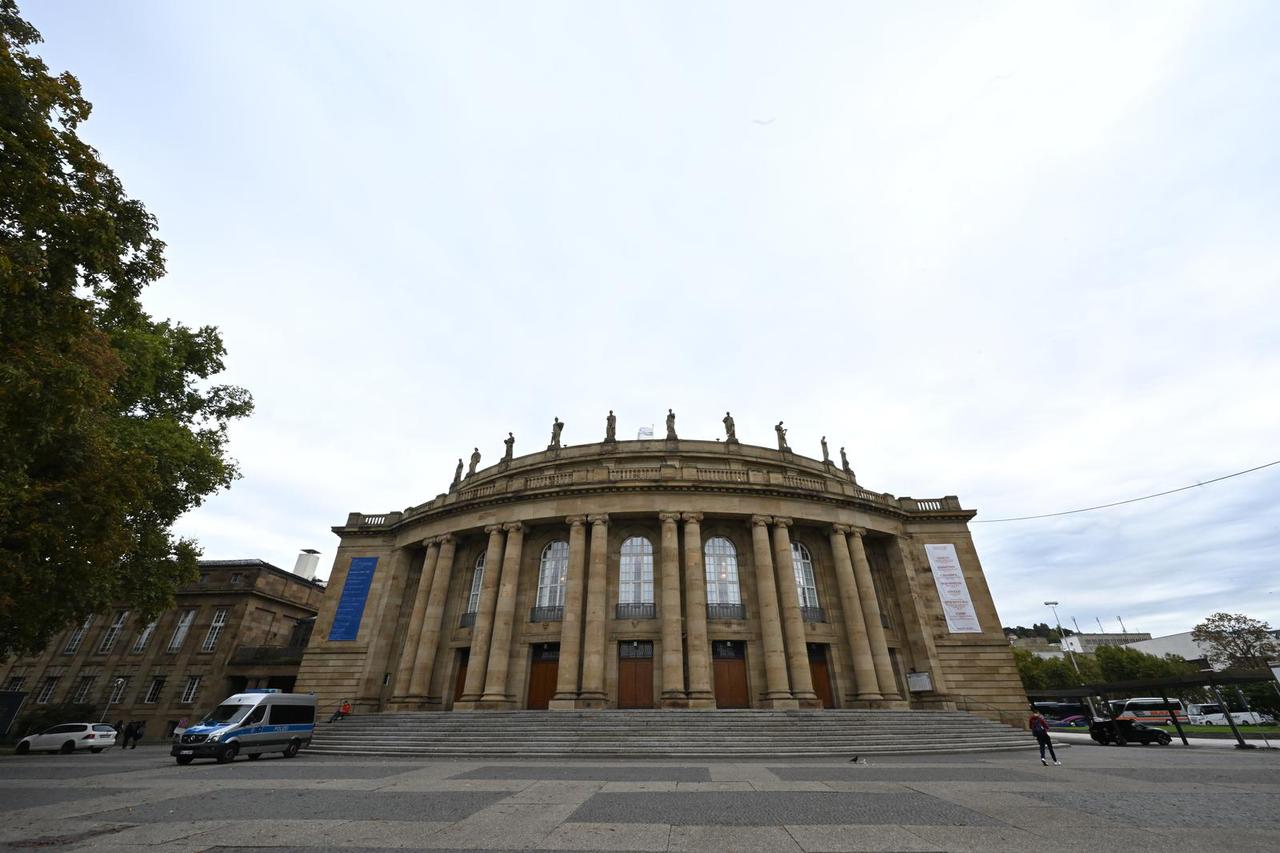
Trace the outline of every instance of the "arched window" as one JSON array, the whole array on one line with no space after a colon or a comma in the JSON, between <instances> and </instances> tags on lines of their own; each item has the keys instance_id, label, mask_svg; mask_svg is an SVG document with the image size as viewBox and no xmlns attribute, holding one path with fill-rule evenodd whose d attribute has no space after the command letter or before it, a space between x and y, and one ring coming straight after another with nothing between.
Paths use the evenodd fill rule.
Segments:
<instances>
[{"instance_id":1,"label":"arched window","mask_svg":"<svg viewBox=\"0 0 1280 853\"><path fill-rule=\"evenodd\" d=\"M484 574L486 553L482 552L478 557L475 566L466 609L467 613L476 613L478 609Z\"/></svg>"},{"instance_id":2,"label":"arched window","mask_svg":"<svg viewBox=\"0 0 1280 853\"><path fill-rule=\"evenodd\" d=\"M562 618L563 610L568 559L568 543L563 540L556 540L549 543L543 550L541 557L536 603L530 621L558 621Z\"/></svg>"},{"instance_id":3,"label":"arched window","mask_svg":"<svg viewBox=\"0 0 1280 853\"><path fill-rule=\"evenodd\" d=\"M626 539L621 546L619 580L618 618L652 618L654 598L654 561L652 543L646 538L637 536Z\"/></svg>"},{"instance_id":4,"label":"arched window","mask_svg":"<svg viewBox=\"0 0 1280 853\"><path fill-rule=\"evenodd\" d=\"M818 608L819 605L811 555L806 546L799 542L792 542L791 547L795 576L799 597L800 608Z\"/></svg>"},{"instance_id":5,"label":"arched window","mask_svg":"<svg viewBox=\"0 0 1280 853\"><path fill-rule=\"evenodd\" d=\"M704 544L704 555L707 589L708 614L713 618L743 618L736 549L729 539L722 537L712 537Z\"/></svg>"}]
</instances>

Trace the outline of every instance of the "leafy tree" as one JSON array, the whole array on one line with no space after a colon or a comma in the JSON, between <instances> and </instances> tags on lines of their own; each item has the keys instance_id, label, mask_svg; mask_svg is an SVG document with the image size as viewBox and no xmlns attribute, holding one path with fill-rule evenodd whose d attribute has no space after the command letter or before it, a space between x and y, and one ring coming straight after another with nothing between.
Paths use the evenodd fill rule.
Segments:
<instances>
[{"instance_id":1,"label":"leafy tree","mask_svg":"<svg viewBox=\"0 0 1280 853\"><path fill-rule=\"evenodd\" d=\"M91 110L72 74L52 75L31 49L41 35L21 17L13 0L0 0L0 655L37 652L55 632L121 600L146 619L170 604L175 586L195 576L197 544L172 536L173 521L238 476L226 449L228 422L251 412L252 400L245 390L208 381L223 370L224 347L216 329L153 321L140 306L141 289L164 274L163 244L156 236L156 222L139 201L127 197L119 180L77 132Z\"/></svg>"},{"instance_id":2,"label":"leafy tree","mask_svg":"<svg viewBox=\"0 0 1280 853\"><path fill-rule=\"evenodd\" d=\"M1253 619L1242 614L1231 614L1219 612L1211 615L1192 629L1192 639L1207 648L1210 660L1215 664L1241 668L1266 668L1268 659L1280 656L1280 645L1272 635L1270 626L1266 622Z\"/></svg>"},{"instance_id":3,"label":"leafy tree","mask_svg":"<svg viewBox=\"0 0 1280 853\"><path fill-rule=\"evenodd\" d=\"M1116 646L1100 646L1094 655L1104 681L1119 681L1139 679L1170 678L1197 673L1197 666L1175 655L1156 656L1133 649Z\"/></svg>"},{"instance_id":4,"label":"leafy tree","mask_svg":"<svg viewBox=\"0 0 1280 853\"><path fill-rule=\"evenodd\" d=\"M1024 689L1031 690L1076 687L1101 680L1099 668L1092 655L1075 655L1075 666L1068 657L1042 658L1027 650L1014 648L1012 651ZM1076 672L1076 665L1080 666L1080 673Z\"/></svg>"}]
</instances>

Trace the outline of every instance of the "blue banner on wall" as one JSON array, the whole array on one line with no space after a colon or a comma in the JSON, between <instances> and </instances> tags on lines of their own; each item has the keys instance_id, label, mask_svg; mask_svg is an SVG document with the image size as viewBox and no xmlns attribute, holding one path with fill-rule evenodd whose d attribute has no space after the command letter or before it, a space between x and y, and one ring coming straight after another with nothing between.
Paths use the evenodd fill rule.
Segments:
<instances>
[{"instance_id":1,"label":"blue banner on wall","mask_svg":"<svg viewBox=\"0 0 1280 853\"><path fill-rule=\"evenodd\" d=\"M336 610L334 620L328 637L329 641L354 641L358 633L378 558L374 557L352 558L348 571L339 603Z\"/></svg>"}]
</instances>

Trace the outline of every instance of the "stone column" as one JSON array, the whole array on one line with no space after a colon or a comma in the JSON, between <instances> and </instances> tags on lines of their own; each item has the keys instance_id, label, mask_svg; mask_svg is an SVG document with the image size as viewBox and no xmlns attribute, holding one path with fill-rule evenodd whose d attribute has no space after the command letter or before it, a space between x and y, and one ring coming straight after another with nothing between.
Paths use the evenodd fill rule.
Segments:
<instances>
[{"instance_id":1,"label":"stone column","mask_svg":"<svg viewBox=\"0 0 1280 853\"><path fill-rule=\"evenodd\" d=\"M786 659L779 613L773 563L767 526L771 520L769 516L752 516L752 528L753 552L759 601L761 632L765 660L766 682L765 705L772 708L797 708L798 704L791 694L788 684Z\"/></svg>"},{"instance_id":2,"label":"stone column","mask_svg":"<svg viewBox=\"0 0 1280 853\"><path fill-rule=\"evenodd\" d=\"M604 673L606 607L608 515L591 515L588 520L591 524L590 551L586 601L586 616L582 656L582 680L577 707L590 708L603 708L606 701Z\"/></svg>"},{"instance_id":3,"label":"stone column","mask_svg":"<svg viewBox=\"0 0 1280 853\"><path fill-rule=\"evenodd\" d=\"M880 608L864 547L863 538L865 531L859 528L851 528L847 541L852 560L855 580L869 640L877 682L883 699L891 701L901 699L894 675L882 624Z\"/></svg>"},{"instance_id":4,"label":"stone column","mask_svg":"<svg viewBox=\"0 0 1280 853\"><path fill-rule=\"evenodd\" d=\"M882 700L875 671L873 658L864 615L858 594L847 538L850 528L845 525L832 525L829 540L834 559L835 572L852 660L856 684L856 700L865 702Z\"/></svg>"},{"instance_id":5,"label":"stone column","mask_svg":"<svg viewBox=\"0 0 1280 853\"><path fill-rule=\"evenodd\" d=\"M677 520L680 514L671 512L661 512L658 516L662 524L661 541L661 591L662 663L662 689L660 703L662 707L687 707L687 695L684 688L682 629Z\"/></svg>"},{"instance_id":6,"label":"stone column","mask_svg":"<svg viewBox=\"0 0 1280 853\"><path fill-rule=\"evenodd\" d=\"M912 648L913 665L916 671L930 671L934 694L942 695L947 692L946 679L937 653L930 616L925 604L925 599L920 590L914 562L904 537L895 535L889 549L890 562L895 580L895 585L902 595L906 634Z\"/></svg>"},{"instance_id":7,"label":"stone column","mask_svg":"<svg viewBox=\"0 0 1280 853\"><path fill-rule=\"evenodd\" d=\"M437 652L439 647L442 621L452 574L457 539L451 533L439 536L439 552L423 622L420 643L410 689L411 698L420 701L427 701ZM442 697L436 697L435 702L439 704Z\"/></svg>"},{"instance_id":8,"label":"stone column","mask_svg":"<svg viewBox=\"0 0 1280 853\"><path fill-rule=\"evenodd\" d=\"M484 693L481 700L484 707L506 708L512 704L505 690L510 663L510 645L513 629L523 542L523 525L516 522L502 525L508 535L502 565L501 582L495 614Z\"/></svg>"},{"instance_id":9,"label":"stone column","mask_svg":"<svg viewBox=\"0 0 1280 853\"><path fill-rule=\"evenodd\" d=\"M563 612L556 692L548 706L549 710L567 710L576 707L582 632L582 619L586 541L585 516L578 515L566 518L570 531L564 612Z\"/></svg>"},{"instance_id":10,"label":"stone column","mask_svg":"<svg viewBox=\"0 0 1280 853\"><path fill-rule=\"evenodd\" d=\"M813 689L808 657L805 629L800 607L794 562L788 530L792 519L774 518L773 533L775 568L783 630L786 642L786 651L792 694L802 707L820 707L820 703Z\"/></svg>"},{"instance_id":11,"label":"stone column","mask_svg":"<svg viewBox=\"0 0 1280 853\"><path fill-rule=\"evenodd\" d=\"M706 593L706 581L700 523L703 517L702 513L684 513L682 517L684 524L684 568L685 576L687 652L688 658L689 708L715 708L715 703L711 687L710 668L710 655L707 628Z\"/></svg>"},{"instance_id":12,"label":"stone column","mask_svg":"<svg viewBox=\"0 0 1280 853\"><path fill-rule=\"evenodd\" d=\"M472 633L472 640L469 654L467 674L462 697L454 703L454 710L474 710L483 694L500 576L500 568L505 536L501 524L485 527L485 532L489 534L481 592Z\"/></svg>"},{"instance_id":13,"label":"stone column","mask_svg":"<svg viewBox=\"0 0 1280 853\"><path fill-rule=\"evenodd\" d=\"M400 663L396 676L393 703L398 704L405 701L411 692L410 684L417 660L418 650L427 603L439 553L438 539L433 538L423 539L422 543L427 549L415 596L414 602L401 653Z\"/></svg>"}]
</instances>

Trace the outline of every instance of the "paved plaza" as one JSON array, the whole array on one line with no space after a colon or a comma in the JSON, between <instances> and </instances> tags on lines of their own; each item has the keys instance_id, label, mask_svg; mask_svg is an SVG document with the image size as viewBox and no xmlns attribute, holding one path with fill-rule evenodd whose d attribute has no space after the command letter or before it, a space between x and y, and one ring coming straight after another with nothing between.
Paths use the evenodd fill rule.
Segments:
<instances>
[{"instance_id":1,"label":"paved plaza","mask_svg":"<svg viewBox=\"0 0 1280 853\"><path fill-rule=\"evenodd\" d=\"M0 849L202 850L388 850L741 851L1111 851L1280 851L1280 752L1144 747L1111 748L1081 745L1061 750L1064 767L1042 767L1034 751L963 755L876 757L854 764L845 756L824 761L678 762L396 760L315 755L177 767L162 746L84 755L0 757Z\"/></svg>"}]
</instances>

